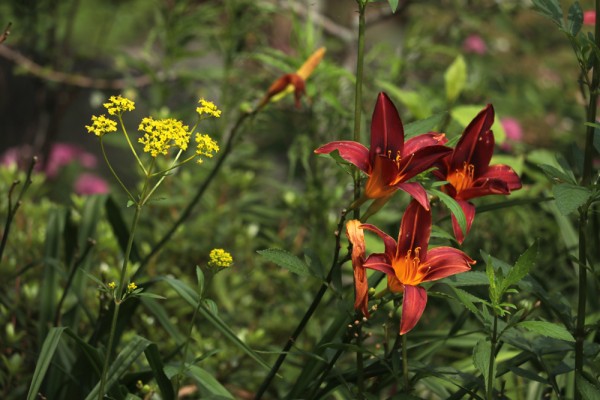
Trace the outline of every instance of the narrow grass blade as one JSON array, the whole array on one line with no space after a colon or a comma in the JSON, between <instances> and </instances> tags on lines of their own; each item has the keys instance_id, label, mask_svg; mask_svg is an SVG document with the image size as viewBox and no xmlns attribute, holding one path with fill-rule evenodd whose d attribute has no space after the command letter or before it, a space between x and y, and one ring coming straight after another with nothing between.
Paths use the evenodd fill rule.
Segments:
<instances>
[{"instance_id":1,"label":"narrow grass blade","mask_svg":"<svg viewBox=\"0 0 600 400\"><path fill-rule=\"evenodd\" d=\"M27 397L27 400L34 400L38 398L38 392L40 388L54 354L58 346L62 333L65 331L66 327L55 327L50 329L43 343L41 351L37 361L37 363Z\"/></svg>"}]
</instances>

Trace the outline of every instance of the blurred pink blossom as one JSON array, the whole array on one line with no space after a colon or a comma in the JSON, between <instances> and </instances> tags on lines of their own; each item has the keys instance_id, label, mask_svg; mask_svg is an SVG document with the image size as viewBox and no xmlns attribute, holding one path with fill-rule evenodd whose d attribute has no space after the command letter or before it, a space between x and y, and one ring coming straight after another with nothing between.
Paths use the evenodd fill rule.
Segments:
<instances>
[{"instance_id":1,"label":"blurred pink blossom","mask_svg":"<svg viewBox=\"0 0 600 400\"><path fill-rule=\"evenodd\" d=\"M79 176L74 184L74 189L77 194L82 195L103 194L109 192L109 185L105 180L98 176L93 174L88 173L84 173Z\"/></svg>"},{"instance_id":2,"label":"blurred pink blossom","mask_svg":"<svg viewBox=\"0 0 600 400\"><path fill-rule=\"evenodd\" d=\"M506 118L501 118L501 124L505 131L507 140L501 146L502 149L508 151L512 149L511 141L513 143L519 142L523 139L523 134L521 125L517 119L509 117L504 117Z\"/></svg>"},{"instance_id":3,"label":"blurred pink blossom","mask_svg":"<svg viewBox=\"0 0 600 400\"><path fill-rule=\"evenodd\" d=\"M464 40L463 45L463 50L468 53L473 53L481 55L487 53L487 46L484 40L480 36L475 34L471 34Z\"/></svg>"},{"instance_id":4,"label":"blurred pink blossom","mask_svg":"<svg viewBox=\"0 0 600 400\"><path fill-rule=\"evenodd\" d=\"M589 11L585 11L584 13L583 20L583 24L585 25L594 26L596 21L596 15L595 11L591 10Z\"/></svg>"},{"instance_id":5,"label":"blurred pink blossom","mask_svg":"<svg viewBox=\"0 0 600 400\"><path fill-rule=\"evenodd\" d=\"M56 176L61 168L75 161L79 162L83 166L87 168L92 168L96 166L97 160L93 154L86 152L82 147L67 143L56 143L52 145L49 153L48 160L45 165L45 170L46 174L50 179Z\"/></svg>"}]
</instances>

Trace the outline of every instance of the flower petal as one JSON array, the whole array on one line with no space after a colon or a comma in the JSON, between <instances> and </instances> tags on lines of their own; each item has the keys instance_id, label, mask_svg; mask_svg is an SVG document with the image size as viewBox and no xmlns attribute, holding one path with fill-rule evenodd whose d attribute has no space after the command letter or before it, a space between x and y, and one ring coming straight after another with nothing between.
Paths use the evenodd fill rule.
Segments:
<instances>
[{"instance_id":1,"label":"flower petal","mask_svg":"<svg viewBox=\"0 0 600 400\"><path fill-rule=\"evenodd\" d=\"M328 154L336 150L337 150L343 159L351 163L364 172L368 174L371 172L371 168L369 160L369 150L363 145L359 143L351 141L336 141L325 144L314 151L317 154Z\"/></svg>"},{"instance_id":2,"label":"flower petal","mask_svg":"<svg viewBox=\"0 0 600 400\"><path fill-rule=\"evenodd\" d=\"M398 174L398 169L394 161L384 156L376 156L372 165L372 171L370 172L369 177L365 185L365 194L368 198L377 199L384 197L388 197L396 191L397 187L392 185Z\"/></svg>"},{"instance_id":3,"label":"flower petal","mask_svg":"<svg viewBox=\"0 0 600 400\"><path fill-rule=\"evenodd\" d=\"M507 182L498 179L478 178L472 184L472 186L464 189L458 193L457 197L464 200L491 195L508 195L510 192Z\"/></svg>"},{"instance_id":4,"label":"flower petal","mask_svg":"<svg viewBox=\"0 0 600 400\"><path fill-rule=\"evenodd\" d=\"M364 268L372 269L377 270L386 274L389 276L395 276L395 273L391 265L390 260L386 254L375 253L370 255L367 259L364 264Z\"/></svg>"},{"instance_id":5,"label":"flower petal","mask_svg":"<svg viewBox=\"0 0 600 400\"><path fill-rule=\"evenodd\" d=\"M397 251L394 258L404 258L410 250L414 254L416 248L420 248L420 255L421 259L426 259L427 249L431 231L432 219L431 212L422 207L417 201L413 200L406 209L402 218L398 239Z\"/></svg>"},{"instance_id":6,"label":"flower petal","mask_svg":"<svg viewBox=\"0 0 600 400\"><path fill-rule=\"evenodd\" d=\"M346 225L346 234L352 246L352 263L354 275L355 293L355 299L354 308L361 311L365 316L369 317L368 306L368 283L366 273L364 266L365 258L365 248L364 233L360 225L361 224L359 220L349 220Z\"/></svg>"},{"instance_id":7,"label":"flower petal","mask_svg":"<svg viewBox=\"0 0 600 400\"><path fill-rule=\"evenodd\" d=\"M450 162L450 170L458 169L462 169L465 162L475 166L475 174L483 173L488 165L492 155L494 144L493 134L490 130L494 120L494 110L492 105L488 104L472 121L465 129L455 149Z\"/></svg>"},{"instance_id":8,"label":"flower petal","mask_svg":"<svg viewBox=\"0 0 600 400\"><path fill-rule=\"evenodd\" d=\"M475 264L476 262L463 252L457 249L449 247L437 247L429 251L426 259L419 268L425 270L423 282L438 280L455 274L465 272L470 270L470 264Z\"/></svg>"},{"instance_id":9,"label":"flower petal","mask_svg":"<svg viewBox=\"0 0 600 400\"><path fill-rule=\"evenodd\" d=\"M480 180L482 178L498 180L505 181L510 191L521 189L522 185L521 180L515 171L509 166L501 164L496 164L489 167L484 174L479 176Z\"/></svg>"},{"instance_id":10,"label":"flower petal","mask_svg":"<svg viewBox=\"0 0 600 400\"><path fill-rule=\"evenodd\" d=\"M404 133L402 123L396 108L392 102L386 94L381 92L378 97L372 117L371 128L371 143L369 153L369 158L372 163L377 155L387 155L389 151L394 157L397 153L401 154L404 146Z\"/></svg>"},{"instance_id":11,"label":"flower petal","mask_svg":"<svg viewBox=\"0 0 600 400\"><path fill-rule=\"evenodd\" d=\"M455 237L459 244L462 244L466 236L470 231L475 214L475 206L471 203L467 201L461 200L457 200L457 202L463 211L465 215L466 219L466 232L463 233L461 228L459 224L454 215L452 215L452 224Z\"/></svg>"},{"instance_id":12,"label":"flower petal","mask_svg":"<svg viewBox=\"0 0 600 400\"><path fill-rule=\"evenodd\" d=\"M406 192L417 201L421 204L421 206L427 210L431 209L430 208L429 199L427 193L420 183L415 182L401 183L396 185L397 188Z\"/></svg>"},{"instance_id":13,"label":"flower petal","mask_svg":"<svg viewBox=\"0 0 600 400\"><path fill-rule=\"evenodd\" d=\"M385 255L389 258L388 262L395 256L396 252L397 245L395 240L390 236L375 226L371 224L361 224L361 228L374 232L376 234L383 240L385 248Z\"/></svg>"},{"instance_id":14,"label":"flower petal","mask_svg":"<svg viewBox=\"0 0 600 400\"><path fill-rule=\"evenodd\" d=\"M322 59L326 51L325 47L321 47L312 54L297 71L297 75L299 75L302 79L306 80L312 73L314 69L315 69Z\"/></svg>"},{"instance_id":15,"label":"flower petal","mask_svg":"<svg viewBox=\"0 0 600 400\"><path fill-rule=\"evenodd\" d=\"M444 133L430 132L413 137L405 142L403 152L405 154L411 154L424 147L432 146L437 145L443 145L448 142Z\"/></svg>"},{"instance_id":16,"label":"flower petal","mask_svg":"<svg viewBox=\"0 0 600 400\"><path fill-rule=\"evenodd\" d=\"M398 168L401 172L402 180L405 181L430 168L440 159L452 153L452 149L439 145L425 147L418 150L413 153L403 155Z\"/></svg>"},{"instance_id":17,"label":"flower petal","mask_svg":"<svg viewBox=\"0 0 600 400\"><path fill-rule=\"evenodd\" d=\"M402 306L402 314L400 328L400 335L404 335L414 328L422 315L427 303L427 294L425 289L419 286L404 285L404 296Z\"/></svg>"}]
</instances>

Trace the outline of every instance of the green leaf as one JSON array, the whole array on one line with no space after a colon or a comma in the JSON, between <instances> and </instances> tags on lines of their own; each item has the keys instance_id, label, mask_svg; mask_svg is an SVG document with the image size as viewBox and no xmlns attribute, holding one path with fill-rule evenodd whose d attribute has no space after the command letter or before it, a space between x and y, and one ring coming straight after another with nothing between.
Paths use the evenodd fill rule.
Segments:
<instances>
[{"instance_id":1,"label":"green leaf","mask_svg":"<svg viewBox=\"0 0 600 400\"><path fill-rule=\"evenodd\" d=\"M576 377L577 389L582 396L583 400L596 400L600 399L600 391L597 386L595 386L579 374Z\"/></svg>"},{"instance_id":2,"label":"green leaf","mask_svg":"<svg viewBox=\"0 0 600 400\"><path fill-rule=\"evenodd\" d=\"M591 191L587 188L570 184L561 184L553 186L553 192L556 204L561 214L566 215L577 210L582 205L587 202L591 195Z\"/></svg>"},{"instance_id":3,"label":"green leaf","mask_svg":"<svg viewBox=\"0 0 600 400\"><path fill-rule=\"evenodd\" d=\"M404 126L405 139L415 136L419 134L430 132L440 126L442 122L446 117L447 113L441 113L435 114L427 118L419 120L409 123Z\"/></svg>"},{"instance_id":4,"label":"green leaf","mask_svg":"<svg viewBox=\"0 0 600 400\"><path fill-rule=\"evenodd\" d=\"M576 180L571 170L569 173L563 171L551 165L547 164L540 164L538 165L549 179L554 183L570 183L574 185L576 184Z\"/></svg>"},{"instance_id":5,"label":"green leaf","mask_svg":"<svg viewBox=\"0 0 600 400\"><path fill-rule=\"evenodd\" d=\"M199 309L200 314L206 319L228 339L235 345L267 370L270 370L270 366L261 358L237 336L229 326L216 315L203 305L201 305ZM184 283L172 277L166 277L162 279L170 284L179 295L193 307L198 307L199 295Z\"/></svg>"},{"instance_id":6,"label":"green leaf","mask_svg":"<svg viewBox=\"0 0 600 400\"><path fill-rule=\"evenodd\" d=\"M486 303L485 301L461 289L454 287L450 287L456 295L456 299L475 315L478 316L480 315L480 311L475 305L476 302L482 303Z\"/></svg>"},{"instance_id":7,"label":"green leaf","mask_svg":"<svg viewBox=\"0 0 600 400\"><path fill-rule=\"evenodd\" d=\"M274 248L270 249L260 250L256 252L258 253L269 261L274 263L284 268L289 270L291 272L301 276L311 276L310 270L306 264L300 259L294 255L284 250Z\"/></svg>"},{"instance_id":8,"label":"green leaf","mask_svg":"<svg viewBox=\"0 0 600 400\"><path fill-rule=\"evenodd\" d=\"M454 287L467 286L485 286L489 285L489 281L487 277L486 273L479 271L468 271L463 273L462 273L445 278L439 281L447 284Z\"/></svg>"},{"instance_id":9,"label":"green leaf","mask_svg":"<svg viewBox=\"0 0 600 400\"><path fill-rule=\"evenodd\" d=\"M196 271L198 287L198 292L201 297L204 291L204 287L205 279L204 274L202 270L199 266L196 266Z\"/></svg>"},{"instance_id":10,"label":"green leaf","mask_svg":"<svg viewBox=\"0 0 600 400\"><path fill-rule=\"evenodd\" d=\"M497 290L495 273L491 258L486 261L486 273L489 283L489 296L491 301L494 306L499 302L499 294Z\"/></svg>"},{"instance_id":11,"label":"green leaf","mask_svg":"<svg viewBox=\"0 0 600 400\"><path fill-rule=\"evenodd\" d=\"M550 322L542 321L522 321L516 325L522 327L529 331L540 334L540 335L556 339L563 340L571 342L575 342L575 340L569 331L565 327Z\"/></svg>"},{"instance_id":12,"label":"green leaf","mask_svg":"<svg viewBox=\"0 0 600 400\"><path fill-rule=\"evenodd\" d=\"M145 350L146 358L161 392L162 397L166 400L171 400L175 399L175 395L173 387L170 380L165 374L163 362L156 344L152 343Z\"/></svg>"},{"instance_id":13,"label":"green leaf","mask_svg":"<svg viewBox=\"0 0 600 400\"><path fill-rule=\"evenodd\" d=\"M394 99L396 99L402 103L414 116L418 120L430 117L432 113L432 110L429 102L416 91L401 89L393 83L378 80L376 83Z\"/></svg>"},{"instance_id":14,"label":"green leaf","mask_svg":"<svg viewBox=\"0 0 600 400\"><path fill-rule=\"evenodd\" d=\"M476 368L480 371L483 376L485 381L486 387L488 387L489 375L489 366L491 354L491 342L485 339L482 339L478 341L473 350L473 361ZM495 364L492 372L492 377L496 376L495 375Z\"/></svg>"},{"instance_id":15,"label":"green leaf","mask_svg":"<svg viewBox=\"0 0 600 400\"><path fill-rule=\"evenodd\" d=\"M451 197L445 193L440 191L436 189L430 189L430 193L431 192L439 197L441 201L442 201L455 217L463 233L465 233L467 224L466 218L462 209L458 203Z\"/></svg>"},{"instance_id":16,"label":"green leaf","mask_svg":"<svg viewBox=\"0 0 600 400\"><path fill-rule=\"evenodd\" d=\"M397 10L399 2L399 0L388 0L388 5L389 3L392 12L395 13Z\"/></svg>"},{"instance_id":17,"label":"green leaf","mask_svg":"<svg viewBox=\"0 0 600 400\"><path fill-rule=\"evenodd\" d=\"M529 272L534 265L536 261L538 252L538 247L537 242L534 242L528 249L526 252L521 255L513 267L509 271L505 278L502 282L500 292L502 296L506 289L522 280Z\"/></svg>"},{"instance_id":18,"label":"green leaf","mask_svg":"<svg viewBox=\"0 0 600 400\"><path fill-rule=\"evenodd\" d=\"M473 118L485 107L476 105L468 105L464 106L460 106L454 107L451 111L451 115L454 120L462 126L465 127L473 120ZM505 131L500 122L500 118L496 115L495 120L491 128L494 134L495 144L501 144L505 141L506 137Z\"/></svg>"},{"instance_id":19,"label":"green leaf","mask_svg":"<svg viewBox=\"0 0 600 400\"><path fill-rule=\"evenodd\" d=\"M130 367L139 357L151 343L150 341L142 337L136 335L129 341L111 365L107 374L106 386L105 387L107 392L127 371ZM100 381L98 383L85 399L88 400L93 400L98 398L100 389Z\"/></svg>"},{"instance_id":20,"label":"green leaf","mask_svg":"<svg viewBox=\"0 0 600 400\"><path fill-rule=\"evenodd\" d=\"M32 381L30 385L27 397L27 400L34 400L38 398L38 393L49 366L60 340L62 334L67 327L54 327L50 329L43 343L40 354L37 361Z\"/></svg>"},{"instance_id":21,"label":"green leaf","mask_svg":"<svg viewBox=\"0 0 600 400\"><path fill-rule=\"evenodd\" d=\"M574 37L578 34L581 29L583 25L583 11L578 1L574 2L569 9L567 19L568 23L567 24L567 29Z\"/></svg>"},{"instance_id":22,"label":"green leaf","mask_svg":"<svg viewBox=\"0 0 600 400\"><path fill-rule=\"evenodd\" d=\"M186 365L185 372L186 375L197 383L200 391L201 398L220 399L234 399L233 395L207 371L200 367L195 365ZM168 366L166 369L167 376L172 377L178 374L181 369L177 366Z\"/></svg>"},{"instance_id":23,"label":"green leaf","mask_svg":"<svg viewBox=\"0 0 600 400\"><path fill-rule=\"evenodd\" d=\"M558 26L563 27L563 13L560 4L557 0L533 0L534 8L539 12L549 18L553 20Z\"/></svg>"},{"instance_id":24,"label":"green leaf","mask_svg":"<svg viewBox=\"0 0 600 400\"><path fill-rule=\"evenodd\" d=\"M467 78L467 67L464 58L459 54L445 72L444 76L446 92L446 96L449 103L453 103L459 96L465 86Z\"/></svg>"}]
</instances>

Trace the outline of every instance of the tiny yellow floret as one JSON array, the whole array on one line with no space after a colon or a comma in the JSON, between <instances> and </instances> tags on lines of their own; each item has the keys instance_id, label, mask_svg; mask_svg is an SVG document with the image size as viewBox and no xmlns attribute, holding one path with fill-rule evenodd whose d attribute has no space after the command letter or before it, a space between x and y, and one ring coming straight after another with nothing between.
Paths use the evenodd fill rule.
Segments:
<instances>
[{"instance_id":1,"label":"tiny yellow floret","mask_svg":"<svg viewBox=\"0 0 600 400\"><path fill-rule=\"evenodd\" d=\"M114 289L116 288L116 284L113 280L112 282L108 283L108 285L107 285L109 289Z\"/></svg>"},{"instance_id":2,"label":"tiny yellow floret","mask_svg":"<svg viewBox=\"0 0 600 400\"><path fill-rule=\"evenodd\" d=\"M207 114L214 117L218 118L221 116L221 112L213 102L209 101L206 100L202 98L198 102L201 106L196 108L196 112L201 116L203 115L201 114Z\"/></svg>"},{"instance_id":3,"label":"tiny yellow floret","mask_svg":"<svg viewBox=\"0 0 600 400\"><path fill-rule=\"evenodd\" d=\"M202 157L212 158L215 155L212 153L217 153L220 149L216 141L212 139L209 135L197 133L195 138L196 144L197 142L196 155L198 156L197 163L201 164L203 161Z\"/></svg>"},{"instance_id":4,"label":"tiny yellow floret","mask_svg":"<svg viewBox=\"0 0 600 400\"><path fill-rule=\"evenodd\" d=\"M231 266L233 262L233 258L232 258L231 254L222 249L214 249L210 251L209 257L208 266L212 268L227 268Z\"/></svg>"},{"instance_id":5,"label":"tiny yellow floret","mask_svg":"<svg viewBox=\"0 0 600 400\"><path fill-rule=\"evenodd\" d=\"M109 132L113 132L117 131L117 122L105 117L105 115L98 116L92 116L92 126L85 126L88 132L89 133L93 133L97 136L101 136Z\"/></svg>"},{"instance_id":6,"label":"tiny yellow floret","mask_svg":"<svg viewBox=\"0 0 600 400\"><path fill-rule=\"evenodd\" d=\"M135 109L135 103L132 101L119 95L120 96L112 96L109 98L109 102L102 104L108 111L109 115L121 115L125 111L131 111Z\"/></svg>"},{"instance_id":7,"label":"tiny yellow floret","mask_svg":"<svg viewBox=\"0 0 600 400\"><path fill-rule=\"evenodd\" d=\"M133 292L138 286L134 283L136 282L132 282L128 284L127 289L128 292Z\"/></svg>"},{"instance_id":8,"label":"tiny yellow floret","mask_svg":"<svg viewBox=\"0 0 600 400\"><path fill-rule=\"evenodd\" d=\"M151 117L145 117L141 122L138 128L139 132L144 132L144 136L137 140L144 145L144 152L150 153L152 157L156 157L160 154L167 155L170 148L174 146L183 150L187 149L191 134L188 126L184 125L181 121L170 118L167 119L155 120Z\"/></svg>"}]
</instances>

